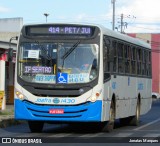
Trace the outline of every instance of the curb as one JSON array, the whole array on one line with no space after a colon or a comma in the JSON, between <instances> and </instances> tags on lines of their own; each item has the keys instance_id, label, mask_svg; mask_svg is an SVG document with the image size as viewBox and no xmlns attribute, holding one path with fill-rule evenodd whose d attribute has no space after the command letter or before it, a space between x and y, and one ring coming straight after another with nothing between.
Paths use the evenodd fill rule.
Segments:
<instances>
[{"instance_id":1,"label":"curb","mask_svg":"<svg viewBox=\"0 0 160 146\"><path fill-rule=\"evenodd\" d=\"M0 128L6 128L10 126L21 124L21 122L17 120L15 120L13 115L9 115L7 116L2 116L0 119Z\"/></svg>"}]
</instances>

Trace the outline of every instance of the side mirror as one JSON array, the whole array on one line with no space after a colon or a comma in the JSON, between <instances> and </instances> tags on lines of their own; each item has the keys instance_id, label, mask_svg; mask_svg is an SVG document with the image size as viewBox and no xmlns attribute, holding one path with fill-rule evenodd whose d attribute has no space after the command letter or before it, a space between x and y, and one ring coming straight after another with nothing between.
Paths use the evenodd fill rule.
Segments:
<instances>
[{"instance_id":1,"label":"side mirror","mask_svg":"<svg viewBox=\"0 0 160 146\"><path fill-rule=\"evenodd\" d=\"M8 51L8 55L7 55L9 63L10 62L11 62L13 58L13 48L9 48Z\"/></svg>"}]
</instances>

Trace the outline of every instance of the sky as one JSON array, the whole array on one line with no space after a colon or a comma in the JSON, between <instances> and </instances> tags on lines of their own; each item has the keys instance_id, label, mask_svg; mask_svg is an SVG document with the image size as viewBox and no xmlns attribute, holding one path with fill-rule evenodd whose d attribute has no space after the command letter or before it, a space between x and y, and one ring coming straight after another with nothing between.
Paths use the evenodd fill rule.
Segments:
<instances>
[{"instance_id":1,"label":"sky","mask_svg":"<svg viewBox=\"0 0 160 146\"><path fill-rule=\"evenodd\" d=\"M4 18L8 18L23 17L23 24L34 23L46 23L46 18L43 13L48 13L47 21L48 23L69 22L83 22L99 24L103 25L108 28L112 30L112 18L113 6L111 2L113 0L0 0L0 19ZM126 26L122 28L125 33L160 33L160 11L159 13L160 5L160 0L115 0L115 23L116 31L120 31L121 16L123 13L123 21Z\"/></svg>"}]
</instances>

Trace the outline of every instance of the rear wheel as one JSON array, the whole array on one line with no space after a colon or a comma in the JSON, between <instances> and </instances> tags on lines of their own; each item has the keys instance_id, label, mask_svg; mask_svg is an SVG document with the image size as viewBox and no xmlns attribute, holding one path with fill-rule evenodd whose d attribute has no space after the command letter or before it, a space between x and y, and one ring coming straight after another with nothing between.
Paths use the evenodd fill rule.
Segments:
<instances>
[{"instance_id":1,"label":"rear wheel","mask_svg":"<svg viewBox=\"0 0 160 146\"><path fill-rule=\"evenodd\" d=\"M36 132L42 132L43 126L44 126L44 122L38 121L28 121L28 124L31 132L35 133Z\"/></svg>"},{"instance_id":2,"label":"rear wheel","mask_svg":"<svg viewBox=\"0 0 160 146\"><path fill-rule=\"evenodd\" d=\"M106 132L110 132L114 129L115 115L115 107L113 102L112 100L109 114L109 121L105 122L103 126L102 131Z\"/></svg>"},{"instance_id":3,"label":"rear wheel","mask_svg":"<svg viewBox=\"0 0 160 146\"><path fill-rule=\"evenodd\" d=\"M138 99L137 101L136 112L135 116L131 116L130 119L130 125L137 126L139 125L140 111L140 100Z\"/></svg>"}]
</instances>

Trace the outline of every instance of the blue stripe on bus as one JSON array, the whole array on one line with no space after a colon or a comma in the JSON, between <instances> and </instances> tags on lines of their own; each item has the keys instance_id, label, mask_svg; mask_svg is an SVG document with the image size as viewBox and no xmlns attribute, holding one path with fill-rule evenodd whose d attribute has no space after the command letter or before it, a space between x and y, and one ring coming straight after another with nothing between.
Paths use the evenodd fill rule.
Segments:
<instances>
[{"instance_id":1,"label":"blue stripe on bus","mask_svg":"<svg viewBox=\"0 0 160 146\"><path fill-rule=\"evenodd\" d=\"M31 103L26 101L22 101L18 99L15 99L15 119L20 120L31 120L50 121L64 121L73 122L71 121L80 122L97 122L101 121L102 105L102 101L98 101L94 102L95 103L90 102L83 104L75 106L61 106L55 105L57 106L51 105L40 105ZM49 111L51 109L64 109L64 114L50 114Z\"/></svg>"}]
</instances>

